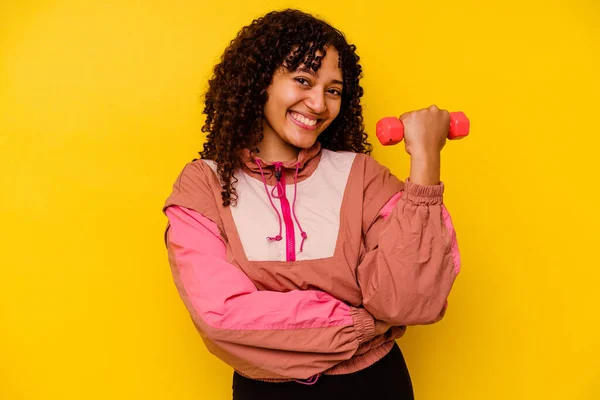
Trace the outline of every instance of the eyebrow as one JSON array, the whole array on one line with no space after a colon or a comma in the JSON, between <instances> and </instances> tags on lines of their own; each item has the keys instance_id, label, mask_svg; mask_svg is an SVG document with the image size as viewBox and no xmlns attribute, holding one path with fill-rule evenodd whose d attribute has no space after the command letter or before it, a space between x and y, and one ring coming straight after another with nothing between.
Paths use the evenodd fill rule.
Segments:
<instances>
[{"instance_id":1,"label":"eyebrow","mask_svg":"<svg viewBox=\"0 0 600 400\"><path fill-rule=\"evenodd\" d=\"M299 72L303 72L308 73L314 76L316 75L315 71L312 70L312 69L304 67L300 67L296 70L297 74ZM339 84L343 86L343 82L339 80L335 79L331 81L333 82L331 83Z\"/></svg>"}]
</instances>

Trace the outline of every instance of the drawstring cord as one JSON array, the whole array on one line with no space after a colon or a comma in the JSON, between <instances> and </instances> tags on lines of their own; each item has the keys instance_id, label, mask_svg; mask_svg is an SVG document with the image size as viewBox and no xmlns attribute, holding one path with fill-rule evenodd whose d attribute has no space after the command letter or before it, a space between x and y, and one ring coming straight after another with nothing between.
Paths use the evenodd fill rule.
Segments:
<instances>
[{"instance_id":1,"label":"drawstring cord","mask_svg":"<svg viewBox=\"0 0 600 400\"><path fill-rule=\"evenodd\" d=\"M304 381L298 380L294 380L298 383L306 385L314 385L317 381L319 378L321 374L320 373L315 375L314 375Z\"/></svg>"},{"instance_id":2,"label":"drawstring cord","mask_svg":"<svg viewBox=\"0 0 600 400\"><path fill-rule=\"evenodd\" d=\"M271 241L275 240L276 241L281 241L282 239L282 224L281 217L276 207L273 202L271 195L271 194L268 189L266 183L266 178L265 178L259 159L255 160L255 161L259 168L262 178L264 186L266 192L272 207L275 211L278 219L279 227L279 233L277 236L273 237L267 237L267 240ZM279 182L278 184L276 187L279 187ZM274 186L273 191L275 188Z\"/></svg>"},{"instance_id":3,"label":"drawstring cord","mask_svg":"<svg viewBox=\"0 0 600 400\"><path fill-rule=\"evenodd\" d=\"M277 180L277 185L270 191L268 190L264 173L259 159L255 159L255 163L258 165L261 175L264 187L271 205L275 211L278 219L279 227L279 234L274 237L266 237L270 241L282 241L282 220L279 212L272 199L273 198L281 199L285 193L285 189L280 181L283 172L281 167L282 163L275 163L275 176ZM302 238L299 252L302 252L304 243L307 238L307 233L302 228L296 214L295 209L297 194L297 180L300 162L297 162L294 178L294 194L292 206L292 213L295 221L301 233ZM274 193L276 189L278 193Z\"/></svg>"},{"instance_id":4,"label":"drawstring cord","mask_svg":"<svg viewBox=\"0 0 600 400\"><path fill-rule=\"evenodd\" d=\"M293 216L300 230L302 239L299 252L303 252L303 246L304 242L307 238L307 234L306 233L302 228L298 219L295 212L295 208L297 189L297 179L299 168L299 163L296 163L296 171L294 177L294 195L292 209Z\"/></svg>"}]
</instances>

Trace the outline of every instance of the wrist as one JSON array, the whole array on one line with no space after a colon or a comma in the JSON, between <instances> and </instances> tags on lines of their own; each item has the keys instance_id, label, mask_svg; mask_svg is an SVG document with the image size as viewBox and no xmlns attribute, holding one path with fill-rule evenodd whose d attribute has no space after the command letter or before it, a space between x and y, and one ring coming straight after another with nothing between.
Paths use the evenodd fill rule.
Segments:
<instances>
[{"instance_id":1,"label":"wrist","mask_svg":"<svg viewBox=\"0 0 600 400\"><path fill-rule=\"evenodd\" d=\"M415 184L431 186L432 185L437 185L440 183L441 173L441 158L440 153L411 153L410 180Z\"/></svg>"},{"instance_id":2,"label":"wrist","mask_svg":"<svg viewBox=\"0 0 600 400\"><path fill-rule=\"evenodd\" d=\"M441 151L432 150L425 147L418 147L416 148L411 148L410 152L410 156L412 161L427 162L435 161L441 159Z\"/></svg>"},{"instance_id":3,"label":"wrist","mask_svg":"<svg viewBox=\"0 0 600 400\"><path fill-rule=\"evenodd\" d=\"M372 315L363 308L352 308L351 311L356 331L358 341L361 343L367 342L373 339L375 335L375 321Z\"/></svg>"}]
</instances>

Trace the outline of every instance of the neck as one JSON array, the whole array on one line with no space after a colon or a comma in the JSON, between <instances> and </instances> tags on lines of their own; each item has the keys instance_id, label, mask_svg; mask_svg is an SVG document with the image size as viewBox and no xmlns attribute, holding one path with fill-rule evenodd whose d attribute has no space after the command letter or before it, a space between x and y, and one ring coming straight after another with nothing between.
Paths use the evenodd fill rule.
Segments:
<instances>
[{"instance_id":1,"label":"neck","mask_svg":"<svg viewBox=\"0 0 600 400\"><path fill-rule=\"evenodd\" d=\"M265 162L283 162L297 160L300 149L284 141L278 136L264 132L263 140L256 146L259 151L257 156Z\"/></svg>"},{"instance_id":2,"label":"neck","mask_svg":"<svg viewBox=\"0 0 600 400\"><path fill-rule=\"evenodd\" d=\"M298 156L299 151L290 149L289 151L284 151L280 149L275 149L265 145L261 142L257 147L258 151L259 149L258 156L259 158L266 162L283 162L296 160Z\"/></svg>"}]
</instances>

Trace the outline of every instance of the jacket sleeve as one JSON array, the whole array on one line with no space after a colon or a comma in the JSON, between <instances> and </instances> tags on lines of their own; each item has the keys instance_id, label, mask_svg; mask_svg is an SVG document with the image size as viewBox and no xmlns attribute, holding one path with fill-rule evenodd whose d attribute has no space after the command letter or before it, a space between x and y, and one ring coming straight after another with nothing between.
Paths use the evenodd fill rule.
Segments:
<instances>
[{"instance_id":1,"label":"jacket sleeve","mask_svg":"<svg viewBox=\"0 0 600 400\"><path fill-rule=\"evenodd\" d=\"M358 267L357 277L363 296L363 305L375 318L394 326L432 324L442 319L448 306L447 299L460 269L460 259L456 235L449 213L443 203L444 184L425 186L395 180L388 170L377 166L373 168L372 179L368 173L365 182L365 196L375 199L386 191L385 186L396 191L381 207L381 202L367 203L369 207L376 210L374 218L369 218L363 227L365 242L365 253ZM381 178L382 174L389 177Z\"/></svg>"},{"instance_id":2,"label":"jacket sleeve","mask_svg":"<svg viewBox=\"0 0 600 400\"><path fill-rule=\"evenodd\" d=\"M242 374L257 379L277 379L281 378L306 379L351 358L356 352L361 344L373 339L375 331L373 317L363 308L352 307L323 292L313 290L281 292L259 291L250 280L240 269L226 261L226 247L215 223L196 211L180 206L169 206L165 211L169 221L166 237L169 260L173 277L179 293L193 321L209 350Z\"/></svg>"}]
</instances>

